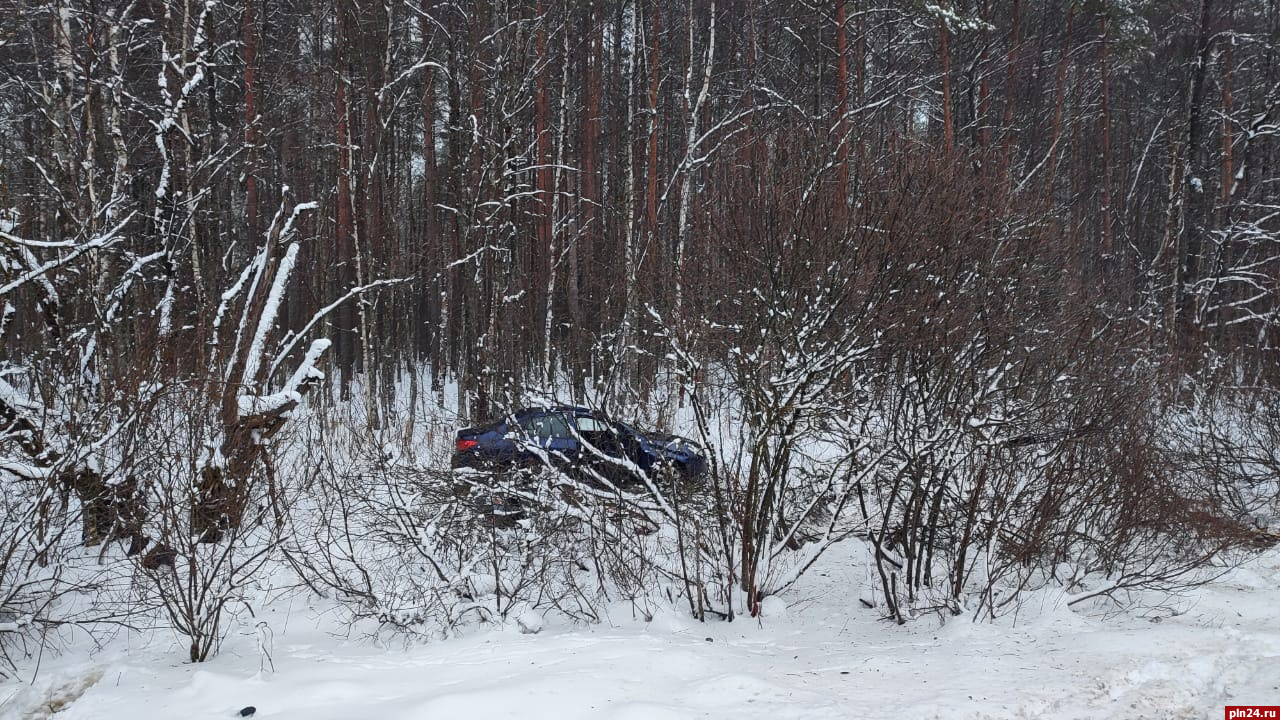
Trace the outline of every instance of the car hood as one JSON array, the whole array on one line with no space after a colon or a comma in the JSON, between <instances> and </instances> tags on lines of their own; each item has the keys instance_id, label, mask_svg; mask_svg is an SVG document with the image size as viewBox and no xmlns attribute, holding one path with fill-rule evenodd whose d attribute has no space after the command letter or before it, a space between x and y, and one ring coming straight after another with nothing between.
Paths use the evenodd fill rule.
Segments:
<instances>
[{"instance_id":1,"label":"car hood","mask_svg":"<svg viewBox=\"0 0 1280 720\"><path fill-rule=\"evenodd\" d=\"M643 436L646 441L668 453L698 455L702 454L702 447L695 441L686 437L677 435L657 433L644 433Z\"/></svg>"}]
</instances>

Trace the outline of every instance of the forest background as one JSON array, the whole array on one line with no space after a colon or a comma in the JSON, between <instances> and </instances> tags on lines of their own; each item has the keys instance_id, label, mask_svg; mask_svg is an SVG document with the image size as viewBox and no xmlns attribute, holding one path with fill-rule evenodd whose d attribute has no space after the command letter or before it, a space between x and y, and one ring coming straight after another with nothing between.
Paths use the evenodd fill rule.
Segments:
<instances>
[{"instance_id":1,"label":"forest background","mask_svg":"<svg viewBox=\"0 0 1280 720\"><path fill-rule=\"evenodd\" d=\"M997 587L1057 580L1063 561L1110 579L1101 592L1168 581L1265 535L1277 475L1276 348L1280 326L1280 2L1265 0L618 1L398 2L0 0L0 477L7 486L0 573L0 640L13 668L50 633L134 615L65 601L96 587L78 571L88 547L124 538L137 578L177 559L186 576L154 580L156 604L202 660L217 646L223 609L266 562L287 562L314 591L328 587L393 626L424 623L370 575L360 551L314 563L341 543L298 541L297 527L339 529L334 502L369 535L402 509L400 536L451 593L444 625L460 622L456 604L494 595L501 616L552 570L519 565L525 583L503 589L510 547L494 552L494 588L460 591L475 569L422 537L424 507L344 503L436 476L455 430L535 400L572 401L696 436L713 456L713 496L693 529L656 487L634 502L649 523L676 528L671 556L618 558L629 593L652 593L673 580L696 615L753 612L812 562L784 563L785 552L859 536L874 546L889 615L903 622L920 606L998 610ZM303 434L284 432L314 387L317 412ZM344 446L324 420L344 407Z\"/></svg>"}]
</instances>

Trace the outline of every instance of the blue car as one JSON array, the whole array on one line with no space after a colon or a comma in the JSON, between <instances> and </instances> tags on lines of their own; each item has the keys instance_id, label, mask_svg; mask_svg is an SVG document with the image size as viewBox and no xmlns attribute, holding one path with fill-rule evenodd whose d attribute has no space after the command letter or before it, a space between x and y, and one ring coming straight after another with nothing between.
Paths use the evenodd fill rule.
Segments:
<instances>
[{"instance_id":1,"label":"blue car","mask_svg":"<svg viewBox=\"0 0 1280 720\"><path fill-rule=\"evenodd\" d=\"M639 482L645 475L653 481L669 478L685 481L700 479L706 472L706 460L696 442L678 436L647 433L583 407L555 406L542 408L526 408L510 414L503 420L486 425L458 430L451 467L497 472L525 468L553 467L587 481L603 479L620 486Z\"/></svg>"}]
</instances>

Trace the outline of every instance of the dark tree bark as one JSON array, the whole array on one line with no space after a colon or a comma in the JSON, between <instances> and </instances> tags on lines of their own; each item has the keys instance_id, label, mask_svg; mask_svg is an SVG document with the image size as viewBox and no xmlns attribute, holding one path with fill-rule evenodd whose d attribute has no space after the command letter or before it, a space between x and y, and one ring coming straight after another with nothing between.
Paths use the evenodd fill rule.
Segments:
<instances>
[{"instance_id":1,"label":"dark tree bark","mask_svg":"<svg viewBox=\"0 0 1280 720\"><path fill-rule=\"evenodd\" d=\"M257 164L258 87L256 78L258 31L255 10L256 0L244 0L242 36L244 69L243 74L245 114L244 140L247 152L245 175L246 233L248 242L257 243L260 233Z\"/></svg>"},{"instance_id":2,"label":"dark tree bark","mask_svg":"<svg viewBox=\"0 0 1280 720\"><path fill-rule=\"evenodd\" d=\"M337 149L337 185L335 203L336 282L340 292L356 285L355 262L355 225L352 188L353 176L350 118L347 91L348 78L346 56L348 0L337 0L334 52L337 67L334 106ZM341 376L342 396L349 399L352 375L355 370L358 354L358 331L355 307L348 303L338 309L336 335L336 357Z\"/></svg>"},{"instance_id":3,"label":"dark tree bark","mask_svg":"<svg viewBox=\"0 0 1280 720\"><path fill-rule=\"evenodd\" d=\"M546 320L544 316L549 306L543 294L548 293L548 279L553 271L554 256L553 236L554 196L552 165L550 99L550 60L547 50L547 18L543 0L536 0L536 20L538 24L536 34L537 71L535 109L535 192L537 197L535 208L535 240L531 253L530 304L530 328L543 328ZM544 343L550 339L543 337Z\"/></svg>"},{"instance_id":4,"label":"dark tree bark","mask_svg":"<svg viewBox=\"0 0 1280 720\"><path fill-rule=\"evenodd\" d=\"M433 63L424 69L422 102L423 139L422 150L423 161L422 218L423 246L417 256L422 259L418 269L419 278L427 282L420 292L424 297L419 302L420 310L416 325L423 338L419 351L426 345L432 368L433 384L439 385L446 370L448 310L441 305L448 303L454 292L447 279L453 274L439 270L453 261L438 220L437 205L438 168L436 145L436 69ZM419 31L423 39L423 52L425 58L435 29L430 16L434 9L434 0L423 0L419 22Z\"/></svg>"},{"instance_id":5,"label":"dark tree bark","mask_svg":"<svg viewBox=\"0 0 1280 720\"><path fill-rule=\"evenodd\" d=\"M1101 93L1101 121L1102 169L1101 173L1102 199L1100 226L1101 224L1102 251L1109 266L1113 252L1112 227L1111 146L1110 77L1109 46L1111 22L1109 15L1109 4L1104 0L1100 17L1100 47L1099 54Z\"/></svg>"},{"instance_id":6,"label":"dark tree bark","mask_svg":"<svg viewBox=\"0 0 1280 720\"><path fill-rule=\"evenodd\" d=\"M939 17L938 23L939 31L939 54L941 61L942 100L944 149L948 158L954 154L954 137L951 78L949 40L950 32L945 17ZM944 2L943 8L948 9Z\"/></svg>"},{"instance_id":7,"label":"dark tree bark","mask_svg":"<svg viewBox=\"0 0 1280 720\"><path fill-rule=\"evenodd\" d=\"M837 142L838 184L839 198L849 198L848 135L848 52L846 0L835 0L836 41L835 45L836 57L835 83L836 109L835 137Z\"/></svg>"}]
</instances>

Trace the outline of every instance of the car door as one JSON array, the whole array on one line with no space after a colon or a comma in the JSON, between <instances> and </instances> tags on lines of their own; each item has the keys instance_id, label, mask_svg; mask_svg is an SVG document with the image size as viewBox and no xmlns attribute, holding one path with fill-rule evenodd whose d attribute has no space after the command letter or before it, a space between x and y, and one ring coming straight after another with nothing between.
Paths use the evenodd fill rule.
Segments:
<instances>
[{"instance_id":1,"label":"car door","mask_svg":"<svg viewBox=\"0 0 1280 720\"><path fill-rule=\"evenodd\" d=\"M582 463L611 482L624 482L631 477L630 469L631 459L626 451L626 437L620 425L605 418L590 414L578 414L573 417L575 434L583 441Z\"/></svg>"},{"instance_id":2,"label":"car door","mask_svg":"<svg viewBox=\"0 0 1280 720\"><path fill-rule=\"evenodd\" d=\"M650 470L653 464L653 456L645 448L645 443L641 433L625 423L614 421L613 423L623 452L627 458L642 470L646 471Z\"/></svg>"},{"instance_id":3,"label":"car door","mask_svg":"<svg viewBox=\"0 0 1280 720\"><path fill-rule=\"evenodd\" d=\"M570 429L567 418L560 412L545 412L528 416L520 424L524 445L522 456L527 463L549 463L558 467L563 467L573 463L579 455L579 443Z\"/></svg>"}]
</instances>

